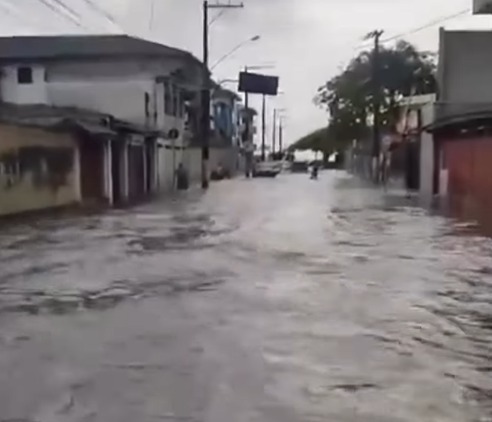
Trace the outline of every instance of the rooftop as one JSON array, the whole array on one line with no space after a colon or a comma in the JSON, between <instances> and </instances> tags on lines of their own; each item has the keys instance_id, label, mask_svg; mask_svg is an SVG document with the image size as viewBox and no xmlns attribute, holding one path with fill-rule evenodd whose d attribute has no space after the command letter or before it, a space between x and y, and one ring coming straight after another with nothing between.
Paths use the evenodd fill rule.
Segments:
<instances>
[{"instance_id":1,"label":"rooftop","mask_svg":"<svg viewBox=\"0 0 492 422\"><path fill-rule=\"evenodd\" d=\"M200 61L189 52L147 40L126 35L69 35L65 36L24 36L0 37L0 61L11 62L36 59L41 60L53 60L69 58L123 57L128 56L155 57L179 57L192 60L195 64L202 65Z\"/></svg>"}]
</instances>

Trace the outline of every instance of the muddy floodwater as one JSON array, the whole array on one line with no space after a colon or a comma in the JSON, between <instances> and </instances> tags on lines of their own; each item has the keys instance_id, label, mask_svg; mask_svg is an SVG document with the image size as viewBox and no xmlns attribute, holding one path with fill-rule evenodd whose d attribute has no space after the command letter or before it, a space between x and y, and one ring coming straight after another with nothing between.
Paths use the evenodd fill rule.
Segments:
<instances>
[{"instance_id":1,"label":"muddy floodwater","mask_svg":"<svg viewBox=\"0 0 492 422\"><path fill-rule=\"evenodd\" d=\"M208 422L476 422L492 421L492 241L463 223L428 213L397 192L382 193L338 172L326 172L315 183L303 175L282 175L276 180L236 180L215 184L207 194L196 191L131 209L94 216L48 219L2 226L0 236L0 422L152 422L163 421Z\"/></svg>"}]
</instances>

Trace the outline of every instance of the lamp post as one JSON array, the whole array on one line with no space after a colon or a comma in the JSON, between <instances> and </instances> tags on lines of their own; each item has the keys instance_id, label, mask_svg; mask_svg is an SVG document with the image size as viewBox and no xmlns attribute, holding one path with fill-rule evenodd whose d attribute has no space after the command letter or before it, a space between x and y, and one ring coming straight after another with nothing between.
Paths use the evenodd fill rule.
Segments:
<instances>
[{"instance_id":1,"label":"lamp post","mask_svg":"<svg viewBox=\"0 0 492 422\"><path fill-rule=\"evenodd\" d=\"M261 39L261 35L256 35L240 43L231 50L226 54L222 56L219 60L217 60L211 68L212 72L216 67L227 59L239 50L245 46L251 43L257 42Z\"/></svg>"},{"instance_id":2,"label":"lamp post","mask_svg":"<svg viewBox=\"0 0 492 422\"><path fill-rule=\"evenodd\" d=\"M209 58L209 10L212 9L223 9L221 10L243 8L243 4L235 4L229 3L225 4L219 3L213 4L209 4L208 0L203 1L203 65L202 72L201 119L202 151L202 164L201 168L202 180L202 188L207 189L209 185L208 176L209 147L210 135L210 101L211 97L210 92L210 74L208 62Z\"/></svg>"},{"instance_id":3,"label":"lamp post","mask_svg":"<svg viewBox=\"0 0 492 422\"><path fill-rule=\"evenodd\" d=\"M275 108L273 114L273 124L272 145L272 154L276 154L276 147L277 127L277 120L281 121L281 113L285 111L286 110L285 108L281 108L279 109ZM282 146L280 144L280 148L279 152L281 152L281 148ZM279 130L279 134L280 136L280 132Z\"/></svg>"}]
</instances>

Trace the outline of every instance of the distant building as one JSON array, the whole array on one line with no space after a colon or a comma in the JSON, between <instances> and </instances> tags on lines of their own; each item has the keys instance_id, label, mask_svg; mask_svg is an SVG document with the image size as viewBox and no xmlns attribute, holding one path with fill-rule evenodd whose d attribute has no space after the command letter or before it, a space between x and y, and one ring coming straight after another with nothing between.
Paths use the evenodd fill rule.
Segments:
<instances>
[{"instance_id":1,"label":"distant building","mask_svg":"<svg viewBox=\"0 0 492 422\"><path fill-rule=\"evenodd\" d=\"M241 132L239 124L239 115L241 107L241 99L235 92L225 89L217 85L213 91L211 98L210 143L209 170L212 171L219 166L225 169L230 175L234 175L239 169L240 165ZM198 181L201 177L201 164L202 148L199 126L199 119L196 119L195 128L192 132L193 136L191 141L187 164L191 172L191 180Z\"/></svg>"}]
</instances>

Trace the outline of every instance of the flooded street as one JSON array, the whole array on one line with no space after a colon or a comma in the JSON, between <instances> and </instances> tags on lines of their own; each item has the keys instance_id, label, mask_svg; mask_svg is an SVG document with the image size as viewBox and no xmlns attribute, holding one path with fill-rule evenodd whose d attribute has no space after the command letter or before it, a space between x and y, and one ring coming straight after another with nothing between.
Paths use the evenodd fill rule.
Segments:
<instances>
[{"instance_id":1,"label":"flooded street","mask_svg":"<svg viewBox=\"0 0 492 422\"><path fill-rule=\"evenodd\" d=\"M492 241L472 233L465 225L429 214L402 197L365 187L342 173L323 173L319 182L309 181L307 176L283 175L275 180L236 180L217 184L206 194L195 192L132 209L83 218L68 217L3 227L0 241L0 422L149 422L164 421L209 422L413 422L418 421L475 422L492 420Z\"/></svg>"}]
</instances>

